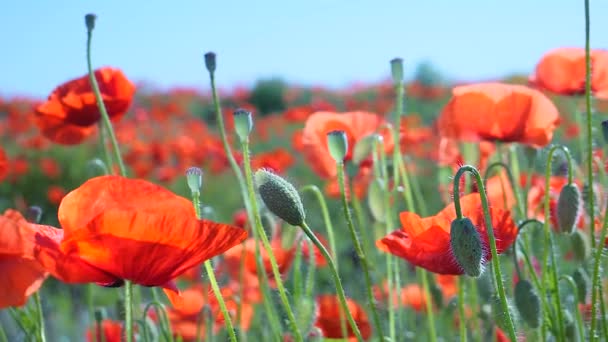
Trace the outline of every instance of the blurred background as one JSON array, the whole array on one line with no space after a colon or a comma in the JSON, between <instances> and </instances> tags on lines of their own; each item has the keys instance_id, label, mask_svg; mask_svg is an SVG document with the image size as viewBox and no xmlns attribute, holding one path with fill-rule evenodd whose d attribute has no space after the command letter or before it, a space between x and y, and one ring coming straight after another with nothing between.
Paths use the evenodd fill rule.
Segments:
<instances>
[{"instance_id":1,"label":"blurred background","mask_svg":"<svg viewBox=\"0 0 608 342\"><path fill-rule=\"evenodd\" d=\"M359 82L378 82L388 77L388 60L397 56L404 58L409 79L421 68L430 68L446 80L457 82L496 79L516 73L528 74L545 51L562 46L582 46L584 42L583 1L535 1L515 0L507 2L489 1L373 1L317 0L290 2L274 0L254 1L181 1L179 5L163 1L129 2L114 0L99 2L81 2L61 0L44 2L16 1L3 3L0 12L0 39L3 51L0 55L0 96L24 95L45 98L57 84L86 73L84 14L91 12L99 15L93 43L94 66L110 65L121 68L131 80L146 82L162 89L174 87L207 88L202 56L207 50L218 53L218 82L221 87L250 86L259 78L280 77L291 83L309 86L343 87ZM608 47L608 21L604 20L608 7L608 1L592 0L592 47Z\"/></svg>"}]
</instances>

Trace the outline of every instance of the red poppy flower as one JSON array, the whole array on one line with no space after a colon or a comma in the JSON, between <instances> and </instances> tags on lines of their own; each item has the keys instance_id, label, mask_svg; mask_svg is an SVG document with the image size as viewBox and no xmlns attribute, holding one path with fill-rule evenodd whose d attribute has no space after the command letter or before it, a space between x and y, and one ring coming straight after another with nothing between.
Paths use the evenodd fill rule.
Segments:
<instances>
[{"instance_id":1,"label":"red poppy flower","mask_svg":"<svg viewBox=\"0 0 608 342\"><path fill-rule=\"evenodd\" d=\"M100 114L92 88L89 81L90 76L86 75L67 82L59 86L52 92L47 101L36 108L36 121L44 136L57 143L69 145L78 144L93 133L100 118ZM114 121L119 120L128 110L135 92L135 87L120 70L107 67L95 70L95 76L99 85L100 91L109 116Z\"/></svg>"},{"instance_id":2,"label":"red poppy flower","mask_svg":"<svg viewBox=\"0 0 608 342\"><path fill-rule=\"evenodd\" d=\"M401 291L401 301L404 306L409 307L418 312L426 310L426 305L427 301L426 297L422 288L418 283L412 283L405 286Z\"/></svg>"},{"instance_id":3,"label":"red poppy flower","mask_svg":"<svg viewBox=\"0 0 608 342\"><path fill-rule=\"evenodd\" d=\"M251 162L251 166L253 170L262 169L267 169L272 171L275 173L284 173L288 168L294 164L294 159L290 153L286 149L282 148L278 148L271 151L266 152L257 154L252 158Z\"/></svg>"},{"instance_id":4,"label":"red poppy flower","mask_svg":"<svg viewBox=\"0 0 608 342\"><path fill-rule=\"evenodd\" d=\"M347 321L337 296L326 294L317 297L317 307L318 313L315 326L321 329L324 337L329 338L345 338L349 341L357 341L356 336ZM347 306L355 321L364 339L370 338L372 334L372 329L366 313L358 303L351 299L347 299ZM342 331L339 317L343 317L346 324L347 332L347 336L344 336Z\"/></svg>"},{"instance_id":5,"label":"red poppy flower","mask_svg":"<svg viewBox=\"0 0 608 342\"><path fill-rule=\"evenodd\" d=\"M99 342L103 341L108 342L119 342L123 341L123 322L105 319L99 324L95 324L87 330L86 335L86 340L89 342Z\"/></svg>"},{"instance_id":6,"label":"red poppy flower","mask_svg":"<svg viewBox=\"0 0 608 342\"><path fill-rule=\"evenodd\" d=\"M531 83L541 88L558 94L567 95L583 94L585 90L586 76L585 49L581 48L570 48L560 48L550 51L543 56L536 67L535 73L530 78ZM608 50L592 50L590 54L592 74L591 75L591 90L596 97L608 99Z\"/></svg>"},{"instance_id":7,"label":"red poppy flower","mask_svg":"<svg viewBox=\"0 0 608 342\"><path fill-rule=\"evenodd\" d=\"M316 112L307 119L303 134L302 141L304 150L304 154L309 164L316 173L322 178L327 179L336 177L337 173L336 163L329 153L327 142L327 133L336 130L341 130L345 132L348 139L348 151L345 160L350 160L356 142L362 138L379 130L380 127L385 124L385 119L373 113L365 112L350 112L344 113L322 112ZM383 130L379 132L384 138L384 144L387 152L392 150L393 145L391 136L387 130Z\"/></svg>"},{"instance_id":8,"label":"red poppy flower","mask_svg":"<svg viewBox=\"0 0 608 342\"><path fill-rule=\"evenodd\" d=\"M9 163L8 158L3 148L1 146L0 148L0 182L1 182L5 179L8 174L9 170Z\"/></svg>"},{"instance_id":9,"label":"red poppy flower","mask_svg":"<svg viewBox=\"0 0 608 342\"><path fill-rule=\"evenodd\" d=\"M401 212L400 217L402 228L391 233L377 242L377 246L380 250L393 254L406 260L415 265L426 269L434 273L458 275L463 274L463 270L458 264L451 251L450 242L450 225L456 216L453 202L434 216L423 218L412 212ZM491 206L490 213L492 220L498 253L504 252L514 241L517 234L517 227L511 217L510 212ZM477 228L482 241L485 261L489 261L491 257L485 222L483 216L480 196L476 192L460 198L463 215L471 220Z\"/></svg>"},{"instance_id":10,"label":"red poppy flower","mask_svg":"<svg viewBox=\"0 0 608 342\"><path fill-rule=\"evenodd\" d=\"M3 280L0 284L0 309L5 307L25 305L28 297L39 289L48 274L40 264L35 259L33 254L34 248L35 235L37 229L48 230L53 228L42 226L34 225L27 222L19 212L10 209L0 216L0 271L3 275Z\"/></svg>"},{"instance_id":11,"label":"red poppy flower","mask_svg":"<svg viewBox=\"0 0 608 342\"><path fill-rule=\"evenodd\" d=\"M242 229L210 221L197 219L191 202L161 187L146 181L115 176L103 176L91 179L64 197L58 209L58 217L63 230L56 230L53 235L39 235L37 243L37 257L51 274L64 282L73 283L95 282L107 286L120 285L124 279L145 286L162 286L167 290L171 300L177 300L171 280L204 261L224 252L245 239L248 234Z\"/></svg>"},{"instance_id":12,"label":"red poppy flower","mask_svg":"<svg viewBox=\"0 0 608 342\"><path fill-rule=\"evenodd\" d=\"M517 142L539 147L546 145L552 140L553 132L559 123L559 114L554 104L544 95L540 92L525 86L496 83L482 83L455 87L452 98L443 110L437 122L441 135L451 138L473 141L483 140L488 141Z\"/></svg>"}]
</instances>

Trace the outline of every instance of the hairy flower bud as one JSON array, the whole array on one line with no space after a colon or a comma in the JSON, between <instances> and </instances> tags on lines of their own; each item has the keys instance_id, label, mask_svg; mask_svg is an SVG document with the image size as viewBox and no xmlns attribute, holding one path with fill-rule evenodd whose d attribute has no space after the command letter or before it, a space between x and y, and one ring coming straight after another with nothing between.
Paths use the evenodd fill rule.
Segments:
<instances>
[{"instance_id":1,"label":"hairy flower bud","mask_svg":"<svg viewBox=\"0 0 608 342\"><path fill-rule=\"evenodd\" d=\"M577 287L578 301L579 303L584 304L586 300L590 286L591 281L590 281L589 277L583 268L578 268L573 273L572 277Z\"/></svg>"},{"instance_id":2,"label":"hairy flower bud","mask_svg":"<svg viewBox=\"0 0 608 342\"><path fill-rule=\"evenodd\" d=\"M466 218L457 219L453 220L451 224L450 238L451 248L455 259L467 275L474 277L480 276L482 272L482 257L483 253L481 239L477 230L471 220L465 217Z\"/></svg>"},{"instance_id":3,"label":"hairy flower bud","mask_svg":"<svg viewBox=\"0 0 608 342\"><path fill-rule=\"evenodd\" d=\"M583 262L585 260L590 256L591 252L591 248L588 235L584 233L584 232L580 230L576 230L573 234L570 235L570 239L573 255L575 260L579 262Z\"/></svg>"},{"instance_id":4,"label":"hairy flower bud","mask_svg":"<svg viewBox=\"0 0 608 342\"><path fill-rule=\"evenodd\" d=\"M339 162L343 162L348 152L348 141L347 136L345 132L340 130L335 130L327 133L327 137L328 147L330 154L334 160L338 163Z\"/></svg>"},{"instance_id":5,"label":"hairy flower bud","mask_svg":"<svg viewBox=\"0 0 608 342\"><path fill-rule=\"evenodd\" d=\"M527 280L520 280L515 287L514 294L515 304L519 312L522 319L532 328L536 328L540 326L541 320L541 309L539 297L531 283Z\"/></svg>"},{"instance_id":6,"label":"hairy flower bud","mask_svg":"<svg viewBox=\"0 0 608 342\"><path fill-rule=\"evenodd\" d=\"M573 183L564 186L561 190L557 204L557 212L558 230L563 233L572 233L575 229L576 224L581 214L582 209L581 202L581 195L577 186Z\"/></svg>"},{"instance_id":7,"label":"hairy flower bud","mask_svg":"<svg viewBox=\"0 0 608 342\"><path fill-rule=\"evenodd\" d=\"M369 184L368 197L368 204L373 217L375 221L380 222L386 222L386 211L384 199L385 194L387 190L384 181L380 179L376 178Z\"/></svg>"},{"instance_id":8,"label":"hairy flower bud","mask_svg":"<svg viewBox=\"0 0 608 342\"><path fill-rule=\"evenodd\" d=\"M255 178L259 193L266 206L271 212L291 225L295 226L299 226L303 224L305 219L305 211L299 194L292 184L291 184L281 177L273 173L266 170L258 170L255 174Z\"/></svg>"}]
</instances>

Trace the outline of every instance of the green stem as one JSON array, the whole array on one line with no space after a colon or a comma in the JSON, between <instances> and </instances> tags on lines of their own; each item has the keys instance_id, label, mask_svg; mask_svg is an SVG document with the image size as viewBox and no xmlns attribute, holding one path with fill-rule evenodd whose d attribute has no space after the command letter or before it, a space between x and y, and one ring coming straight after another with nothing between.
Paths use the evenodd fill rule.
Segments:
<instances>
[{"instance_id":1,"label":"green stem","mask_svg":"<svg viewBox=\"0 0 608 342\"><path fill-rule=\"evenodd\" d=\"M374 323L377 333L382 339L384 336L382 325L376 309L373 293L371 276L370 275L368 261L364 253L356 231L354 225L351 212L346 197L344 175L344 165L341 161L337 162L338 176L342 202L344 215L346 219L354 246L355 250L360 261L361 267L363 269L366 286L368 300L368 304L371 310Z\"/></svg>"},{"instance_id":2,"label":"green stem","mask_svg":"<svg viewBox=\"0 0 608 342\"><path fill-rule=\"evenodd\" d=\"M313 298L314 294L314 282L315 278L316 260L314 250L314 243L310 239L308 248L309 248L308 272L306 278L304 295L308 298Z\"/></svg>"},{"instance_id":3,"label":"green stem","mask_svg":"<svg viewBox=\"0 0 608 342\"><path fill-rule=\"evenodd\" d=\"M584 0L585 12L585 95L586 113L587 135L586 147L587 149L587 166L588 170L587 181L589 185L589 190L588 201L590 210L589 211L589 218L591 223L590 228L590 239L592 248L595 248L595 233L594 235L595 210L594 201L595 203L593 184L594 184L593 161L593 139L592 124L591 81L591 67L590 44L590 9L589 0ZM593 323L594 319L592 317L592 334L594 326Z\"/></svg>"},{"instance_id":4,"label":"green stem","mask_svg":"<svg viewBox=\"0 0 608 342\"><path fill-rule=\"evenodd\" d=\"M38 341L40 342L44 342L46 341L45 332L45 328L44 315L39 292L35 292L37 293L34 293L34 298L36 306L37 315L38 323Z\"/></svg>"},{"instance_id":5,"label":"green stem","mask_svg":"<svg viewBox=\"0 0 608 342\"><path fill-rule=\"evenodd\" d=\"M520 235L527 226L532 223L536 223L542 225L543 223L536 219L526 219L518 224L518 229L514 244L513 245L513 259L515 268L519 279L524 279L520 269L517 256L518 250L517 245L518 239ZM536 275L534 269L530 269L531 275L532 273L536 279ZM538 286L538 280L536 280Z\"/></svg>"},{"instance_id":6,"label":"green stem","mask_svg":"<svg viewBox=\"0 0 608 342\"><path fill-rule=\"evenodd\" d=\"M436 342L437 338L433 308L432 297L430 290L429 283L429 273L424 269L420 269L422 281L424 296L427 300L426 301L427 319L427 323L431 342Z\"/></svg>"},{"instance_id":7,"label":"green stem","mask_svg":"<svg viewBox=\"0 0 608 342\"><path fill-rule=\"evenodd\" d=\"M151 308L154 308L158 317L160 321L160 325L161 331L165 340L171 342L173 341L173 336L165 308L161 303L161 302L157 300L153 300L152 302L148 303L144 309L143 314L143 321L145 322L146 318L148 317L148 313ZM148 334L147 331L147 324L144 324L144 336L146 339Z\"/></svg>"},{"instance_id":8,"label":"green stem","mask_svg":"<svg viewBox=\"0 0 608 342\"><path fill-rule=\"evenodd\" d=\"M270 261L273 273L282 303L286 312L291 329L294 335L295 340L301 342L303 341L302 337L297 325L295 317L292 310L286 293L278 266L269 241L263 228L255 195L250 160L249 143L248 139L242 139L243 162L245 170L245 178L251 206L254 215L255 223L254 225L259 237L261 240Z\"/></svg>"},{"instance_id":9,"label":"green stem","mask_svg":"<svg viewBox=\"0 0 608 342\"><path fill-rule=\"evenodd\" d=\"M458 305L460 318L459 322L459 326L460 342L466 342L467 340L466 323L465 308L465 297L464 288L465 284L462 276L458 276Z\"/></svg>"},{"instance_id":10,"label":"green stem","mask_svg":"<svg viewBox=\"0 0 608 342\"><path fill-rule=\"evenodd\" d=\"M489 208L488 200L482 178L476 168L470 165L464 165L459 169L454 178L453 185L454 187L453 192L455 209L458 220L463 217L460 202L460 179L465 172L469 172L475 177L480 196L483 209L487 232L492 258L492 264L497 288L503 311L506 318L506 329L512 342L516 340L516 335L505 292L500 264L497 251L491 214Z\"/></svg>"},{"instance_id":11,"label":"green stem","mask_svg":"<svg viewBox=\"0 0 608 342\"><path fill-rule=\"evenodd\" d=\"M337 269L336 265L333 260L329 253L314 234L307 224L304 222L301 226L302 229L307 236L321 252L327 262L333 277L336 289L340 303L353 332L359 341L363 341L360 331L348 307L343 287Z\"/></svg>"},{"instance_id":12,"label":"green stem","mask_svg":"<svg viewBox=\"0 0 608 342\"><path fill-rule=\"evenodd\" d=\"M104 124L101 122L97 125L99 126L98 131L99 129L99 137L101 149L103 154L106 165L106 167L111 169L113 164L112 157L109 151L106 147L106 140Z\"/></svg>"},{"instance_id":13,"label":"green stem","mask_svg":"<svg viewBox=\"0 0 608 342\"><path fill-rule=\"evenodd\" d=\"M0 342L8 342L8 339L4 330L4 327L2 326L0 326Z\"/></svg>"},{"instance_id":14,"label":"green stem","mask_svg":"<svg viewBox=\"0 0 608 342\"><path fill-rule=\"evenodd\" d=\"M597 319L597 305L603 305L603 296L598 296L602 293L601 282L601 270L602 253L604 250L604 244L608 231L608 203L605 210L602 227L600 234L600 240L593 256L592 281L592 298L591 302L592 306L590 336L591 341L595 341L597 337L595 333L598 324ZM593 229L595 225L592 221L591 225ZM606 325L603 318L604 328ZM599 299L600 303L597 303Z\"/></svg>"},{"instance_id":15,"label":"green stem","mask_svg":"<svg viewBox=\"0 0 608 342\"><path fill-rule=\"evenodd\" d=\"M584 325L581 313L578 304L577 305L579 296L578 292L578 288L574 280L571 276L567 275L560 276L560 280L564 280L568 283L571 288L573 292L574 298L576 298L574 308L575 306L575 313L577 324L577 329L579 337L579 341L585 341L584 332Z\"/></svg>"},{"instance_id":16,"label":"green stem","mask_svg":"<svg viewBox=\"0 0 608 342\"><path fill-rule=\"evenodd\" d=\"M520 217L526 217L523 206L520 204L524 202L524 200L520 195L519 188L516 183L510 168L508 165L503 162L494 162L487 167L485 172L484 179L484 184L487 184L487 181L493 169L500 167L506 171L508 179L514 192L515 198L517 202L517 206ZM504 206L506 207L507 202ZM505 192L503 188L503 193Z\"/></svg>"}]
</instances>

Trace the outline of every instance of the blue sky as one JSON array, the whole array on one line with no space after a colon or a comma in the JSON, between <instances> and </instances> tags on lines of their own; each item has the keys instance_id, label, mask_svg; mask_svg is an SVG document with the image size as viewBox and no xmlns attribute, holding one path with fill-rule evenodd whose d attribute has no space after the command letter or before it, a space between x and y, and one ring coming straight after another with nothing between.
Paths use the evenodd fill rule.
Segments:
<instances>
[{"instance_id":1,"label":"blue sky","mask_svg":"<svg viewBox=\"0 0 608 342\"><path fill-rule=\"evenodd\" d=\"M280 76L294 83L338 87L357 81L376 81L388 77L390 58L403 57L410 75L417 63L428 59L447 76L456 80L490 79L515 72L529 72L545 51L562 46L584 46L583 1L548 0L474 1L470 0L450 1L313 0L301 1L258 0L252 1L117 1L13 1L3 4L0 13L0 39L3 48L0 54L0 95L31 95L44 98L57 84L86 73L84 14L91 12L98 15L93 44L93 62L95 66L110 65L122 68L129 78L136 81L145 80L164 88L175 86L191 86L206 89L208 82L203 62L203 52L214 51L218 54L218 83L226 87L238 84L251 84L260 77ZM592 18L592 47L608 48L608 21L604 18L608 10L608 0L591 0Z\"/></svg>"}]
</instances>

